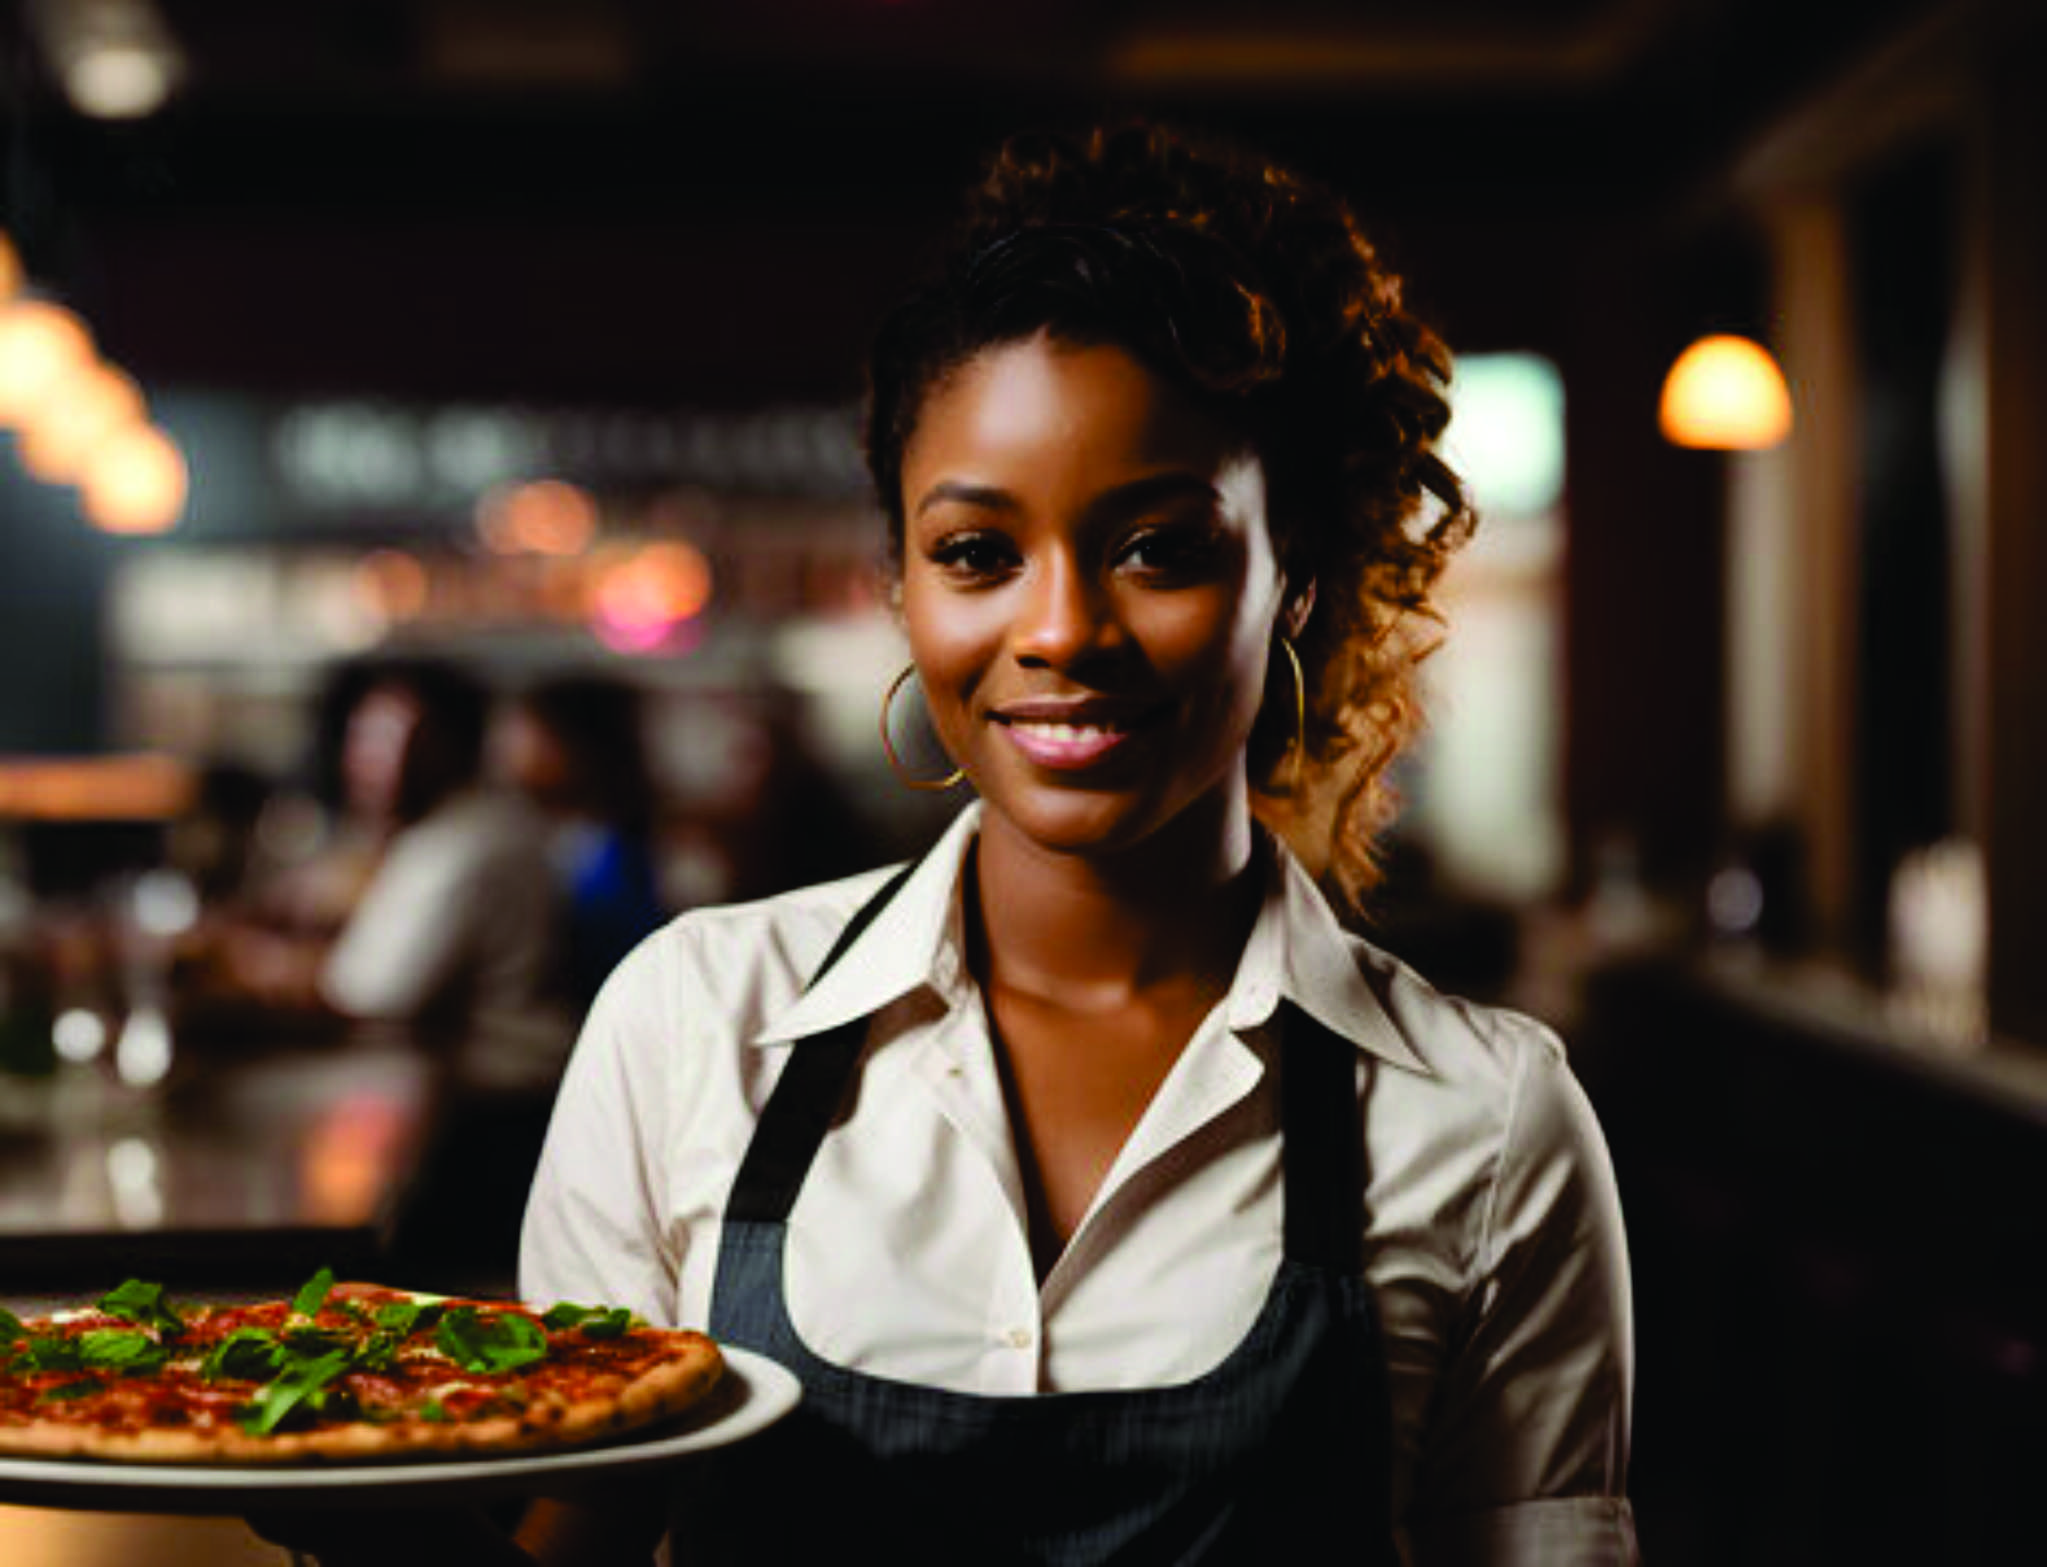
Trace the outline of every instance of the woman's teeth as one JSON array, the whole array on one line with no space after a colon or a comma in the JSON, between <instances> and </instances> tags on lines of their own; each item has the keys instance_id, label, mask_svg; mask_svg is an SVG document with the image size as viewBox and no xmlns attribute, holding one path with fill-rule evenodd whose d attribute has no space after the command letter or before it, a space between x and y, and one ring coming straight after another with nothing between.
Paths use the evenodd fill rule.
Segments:
<instances>
[{"instance_id":1,"label":"woman's teeth","mask_svg":"<svg viewBox=\"0 0 2047 1567\"><path fill-rule=\"evenodd\" d=\"M1104 737L1121 731L1114 726L1103 724L1080 725L1058 722L1014 720L1011 727L1032 735L1061 743L1071 743Z\"/></svg>"}]
</instances>

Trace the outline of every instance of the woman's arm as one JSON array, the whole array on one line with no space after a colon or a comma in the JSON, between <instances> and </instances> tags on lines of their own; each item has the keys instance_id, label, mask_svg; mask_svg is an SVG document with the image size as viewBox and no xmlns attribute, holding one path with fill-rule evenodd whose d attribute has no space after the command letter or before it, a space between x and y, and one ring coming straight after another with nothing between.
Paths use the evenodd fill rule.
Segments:
<instances>
[{"instance_id":1,"label":"woman's arm","mask_svg":"<svg viewBox=\"0 0 2047 1567\"><path fill-rule=\"evenodd\" d=\"M1625 1239L1607 1148L1593 1113L1552 1035L1526 1020L1501 1014L1498 1027L1516 1034L1519 1058L1492 1187L1482 1208L1465 1313L1421 1455L1407 1524L1415 1566L1540 1563L1558 1567L1617 1567L1637 1559L1626 1481L1633 1368L1632 1318Z\"/></svg>"}]
</instances>

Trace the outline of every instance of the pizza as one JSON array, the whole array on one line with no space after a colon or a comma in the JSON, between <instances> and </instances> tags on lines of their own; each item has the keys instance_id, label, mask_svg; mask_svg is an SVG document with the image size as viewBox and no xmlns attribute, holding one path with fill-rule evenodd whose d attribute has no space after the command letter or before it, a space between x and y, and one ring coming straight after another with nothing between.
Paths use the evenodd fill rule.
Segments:
<instances>
[{"instance_id":1,"label":"pizza","mask_svg":"<svg viewBox=\"0 0 2047 1567\"><path fill-rule=\"evenodd\" d=\"M293 1296L246 1303L182 1304L167 1299L160 1285L132 1279L86 1308L23 1320L0 1308L0 1453L142 1462L264 1464L422 1459L561 1449L637 1429L689 1409L717 1384L725 1364L716 1343L697 1331L651 1327L623 1308L558 1304L545 1310L505 1302L441 1297L370 1284L338 1282L324 1269Z\"/></svg>"}]
</instances>

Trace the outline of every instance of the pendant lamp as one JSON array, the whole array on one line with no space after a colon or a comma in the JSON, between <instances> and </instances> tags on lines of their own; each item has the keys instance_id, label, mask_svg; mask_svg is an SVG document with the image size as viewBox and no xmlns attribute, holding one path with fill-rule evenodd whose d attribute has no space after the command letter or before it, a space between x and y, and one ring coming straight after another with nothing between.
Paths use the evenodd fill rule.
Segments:
<instances>
[{"instance_id":1,"label":"pendant lamp","mask_svg":"<svg viewBox=\"0 0 2047 1567\"><path fill-rule=\"evenodd\" d=\"M1761 345L1745 337L1717 333L1697 340L1679 356L1665 379L1660 403L1660 426L1667 440L1685 447L1728 450L1761 449L1779 444L1791 429L1792 409L1784 377L1772 356Z\"/></svg>"}]
</instances>

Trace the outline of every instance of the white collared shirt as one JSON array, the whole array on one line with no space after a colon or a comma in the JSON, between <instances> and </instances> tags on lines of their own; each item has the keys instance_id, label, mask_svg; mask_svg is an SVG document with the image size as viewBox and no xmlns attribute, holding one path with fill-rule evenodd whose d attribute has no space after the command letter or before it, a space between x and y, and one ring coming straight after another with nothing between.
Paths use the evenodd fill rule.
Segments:
<instances>
[{"instance_id":1,"label":"white collared shirt","mask_svg":"<svg viewBox=\"0 0 2047 1567\"><path fill-rule=\"evenodd\" d=\"M1624 1239L1604 1141L1553 1035L1529 1019L1444 998L1394 960L1343 931L1307 874L1282 851L1230 990L1186 1045L1042 1286L1033 1270L1023 1189L981 996L964 958L960 873L979 817L970 807L834 968L805 990L827 949L885 872L681 918L642 944L599 995L567 1073L526 1218L520 1285L526 1299L623 1303L658 1323L708 1322L723 1206L761 1108L794 1042L868 1016L871 1048L851 1112L827 1138L790 1216L785 1285L793 1325L820 1357L871 1374L990 1396L1167 1385L1200 1375L1228 1355L1259 1313L1281 1254L1281 1172L1275 1098L1267 1090L1282 996L1358 1046L1369 1185L1365 1268L1381 1313L1393 1416L1393 1503L1417 1562L1625 1562L1635 1553L1624 1489L1633 1354Z\"/></svg>"}]
</instances>

